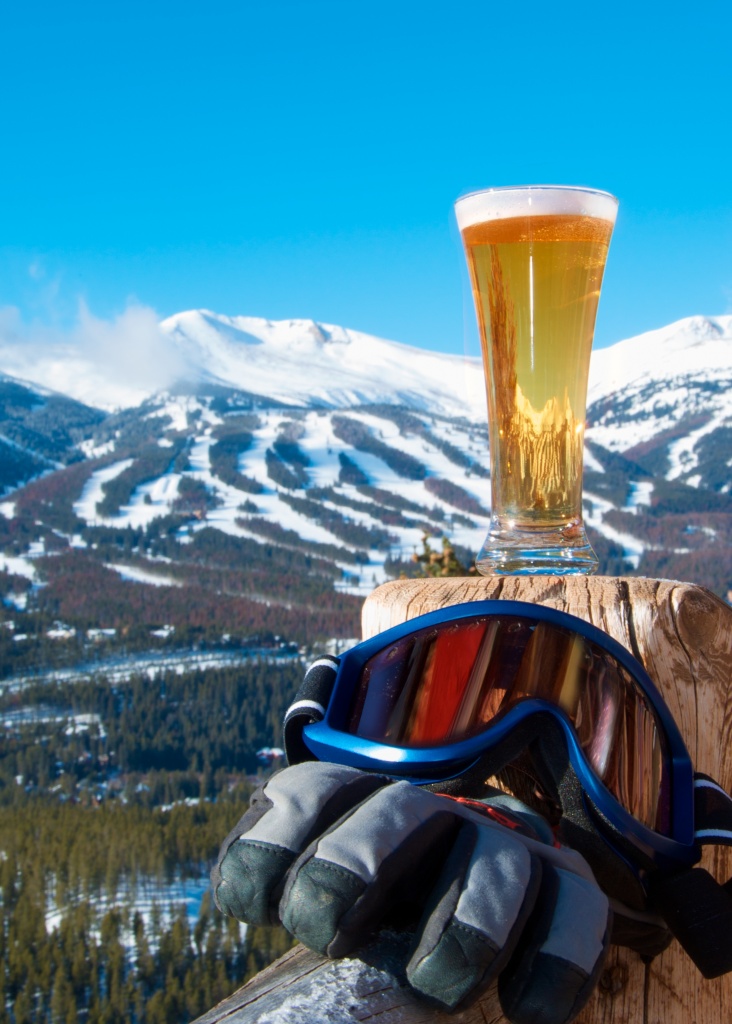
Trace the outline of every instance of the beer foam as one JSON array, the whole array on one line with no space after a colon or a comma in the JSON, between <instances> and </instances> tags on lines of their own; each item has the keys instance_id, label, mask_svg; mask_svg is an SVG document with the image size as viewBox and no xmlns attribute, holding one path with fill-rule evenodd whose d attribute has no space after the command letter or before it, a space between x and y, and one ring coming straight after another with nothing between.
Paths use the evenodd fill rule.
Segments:
<instances>
[{"instance_id":1,"label":"beer foam","mask_svg":"<svg viewBox=\"0 0 732 1024\"><path fill-rule=\"evenodd\" d=\"M460 231L473 225L490 221L519 217L569 214L596 218L614 223L616 218L618 200L610 194L580 187L564 186L522 186L489 189L468 194L459 198L455 205L455 213Z\"/></svg>"}]
</instances>

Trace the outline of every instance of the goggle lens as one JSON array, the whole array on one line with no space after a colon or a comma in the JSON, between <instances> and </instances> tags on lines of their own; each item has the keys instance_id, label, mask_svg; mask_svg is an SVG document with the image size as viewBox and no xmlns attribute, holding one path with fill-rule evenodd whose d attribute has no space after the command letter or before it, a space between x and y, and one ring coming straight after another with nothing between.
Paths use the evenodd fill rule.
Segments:
<instances>
[{"instance_id":1,"label":"goggle lens","mask_svg":"<svg viewBox=\"0 0 732 1024\"><path fill-rule=\"evenodd\" d=\"M573 725L579 744L594 772L625 809L646 826L664 834L669 834L669 766L661 731L652 708L638 684L614 656L590 640L554 624L515 616L483 616L419 630L373 655L363 667L345 728L352 734L381 743L410 748L431 747L458 742L480 733L523 699L545 699L562 710Z\"/></svg>"}]
</instances>

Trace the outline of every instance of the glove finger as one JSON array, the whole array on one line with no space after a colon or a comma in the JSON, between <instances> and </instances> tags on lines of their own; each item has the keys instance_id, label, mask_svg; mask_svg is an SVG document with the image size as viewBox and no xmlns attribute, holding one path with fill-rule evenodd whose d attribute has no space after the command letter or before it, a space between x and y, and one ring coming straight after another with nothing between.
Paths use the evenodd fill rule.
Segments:
<instances>
[{"instance_id":1,"label":"glove finger","mask_svg":"<svg viewBox=\"0 0 732 1024\"><path fill-rule=\"evenodd\" d=\"M389 913L405 892L414 890L414 882L434 875L435 867L441 864L460 825L460 820L440 797L401 781L377 792L318 839L302 854L289 873L280 905L281 922L296 938L315 951L331 957L344 956L363 943Z\"/></svg>"},{"instance_id":2,"label":"glove finger","mask_svg":"<svg viewBox=\"0 0 732 1024\"><path fill-rule=\"evenodd\" d=\"M390 784L386 777L362 772L351 768L318 762L306 762L276 773L255 796L250 810L243 816L224 842L211 877L216 905L225 913L252 924L278 924L277 907L286 873L299 853L318 835L327 829L344 814L377 789Z\"/></svg>"},{"instance_id":3,"label":"glove finger","mask_svg":"<svg viewBox=\"0 0 732 1024\"><path fill-rule=\"evenodd\" d=\"M514 1024L566 1024L579 1013L593 990L609 944L611 917L608 899L596 884L571 872L544 863L541 888L536 903L536 911L526 926L522 939L508 966L499 978L498 989L501 1006L506 1017Z\"/></svg>"},{"instance_id":4,"label":"glove finger","mask_svg":"<svg viewBox=\"0 0 732 1024\"><path fill-rule=\"evenodd\" d=\"M540 860L509 832L465 821L455 842L420 923L418 944L407 965L407 980L417 993L450 1010L488 985L508 959L532 910L539 890L542 870Z\"/></svg>"}]
</instances>

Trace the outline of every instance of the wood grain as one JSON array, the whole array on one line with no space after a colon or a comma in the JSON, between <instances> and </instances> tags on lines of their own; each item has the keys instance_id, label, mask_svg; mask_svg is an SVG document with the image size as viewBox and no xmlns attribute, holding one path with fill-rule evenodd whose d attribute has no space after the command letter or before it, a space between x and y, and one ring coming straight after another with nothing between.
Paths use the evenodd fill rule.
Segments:
<instances>
[{"instance_id":1,"label":"wood grain","mask_svg":"<svg viewBox=\"0 0 732 1024\"><path fill-rule=\"evenodd\" d=\"M697 769L709 773L732 792L732 609L712 594L691 584L640 578L592 577L486 577L395 581L378 588L366 600L363 611L363 638L422 613L466 601L498 598L531 601L566 610L601 627L638 657L658 686L679 725ZM414 1000L400 980L400 938L384 936L357 960L328 961L299 946L199 1020L199 1024L336 1024L373 1020L383 1024L506 1024L493 987L469 1010L450 1016ZM732 976L706 982L676 943L647 966L633 952L613 947L594 995L577 1019L577 1024L728 1024L732 1017ZM719 878L732 876L732 853L718 851L703 862Z\"/></svg>"}]
</instances>

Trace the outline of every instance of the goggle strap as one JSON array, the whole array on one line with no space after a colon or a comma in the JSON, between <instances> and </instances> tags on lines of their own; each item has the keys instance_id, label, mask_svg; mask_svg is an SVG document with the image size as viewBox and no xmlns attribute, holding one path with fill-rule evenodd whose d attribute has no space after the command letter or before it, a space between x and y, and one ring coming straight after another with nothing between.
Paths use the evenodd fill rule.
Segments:
<instances>
[{"instance_id":1,"label":"goggle strap","mask_svg":"<svg viewBox=\"0 0 732 1024\"><path fill-rule=\"evenodd\" d=\"M711 844L732 846L732 799L718 783L704 773L694 773L694 803L695 839L700 845Z\"/></svg>"},{"instance_id":2,"label":"goggle strap","mask_svg":"<svg viewBox=\"0 0 732 1024\"><path fill-rule=\"evenodd\" d=\"M672 932L706 978L715 978L732 971L732 943L728 940L732 930L732 879L721 885L706 869L695 867L671 876L655 873L649 877L649 887L654 906L663 916ZM732 799L720 785L704 773L694 773L695 840L699 843L732 846Z\"/></svg>"},{"instance_id":3,"label":"goggle strap","mask_svg":"<svg viewBox=\"0 0 732 1024\"><path fill-rule=\"evenodd\" d=\"M302 740L302 730L305 725L320 721L324 718L330 699L340 660L335 657L327 655L318 659L309 667L292 703L286 711L283 726L284 746L287 759L290 765L306 760L312 760L313 756Z\"/></svg>"},{"instance_id":4,"label":"goggle strap","mask_svg":"<svg viewBox=\"0 0 732 1024\"><path fill-rule=\"evenodd\" d=\"M705 978L711 979L732 972L732 944L729 939L732 929L732 892L727 884L722 886L703 868L692 868L672 876L657 874L649 881L654 908L662 915L673 933Z\"/></svg>"}]
</instances>

